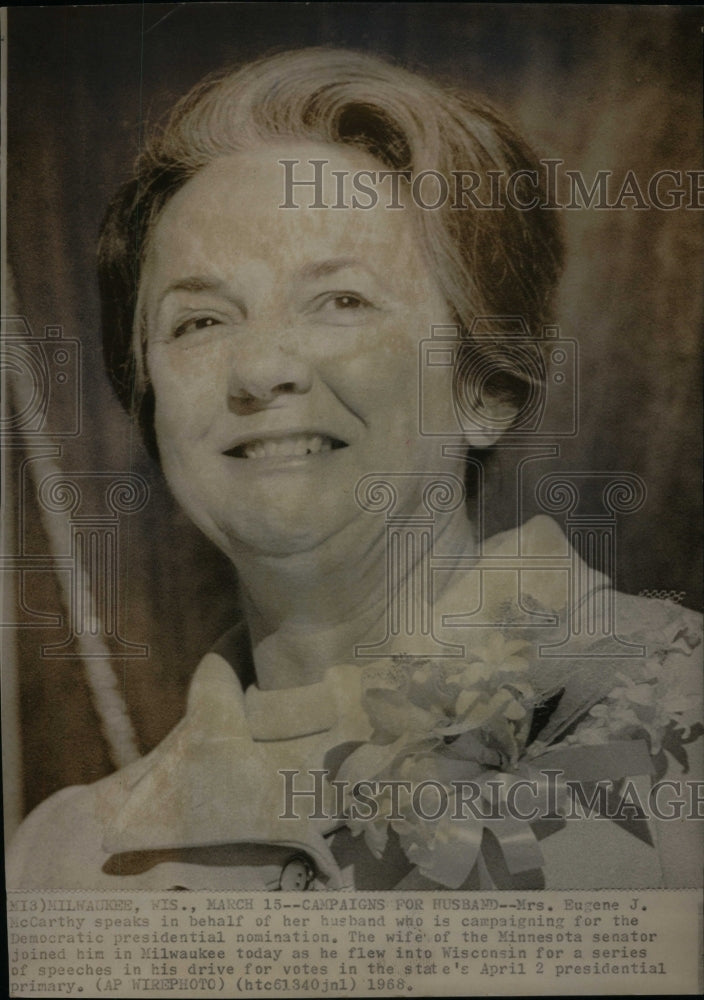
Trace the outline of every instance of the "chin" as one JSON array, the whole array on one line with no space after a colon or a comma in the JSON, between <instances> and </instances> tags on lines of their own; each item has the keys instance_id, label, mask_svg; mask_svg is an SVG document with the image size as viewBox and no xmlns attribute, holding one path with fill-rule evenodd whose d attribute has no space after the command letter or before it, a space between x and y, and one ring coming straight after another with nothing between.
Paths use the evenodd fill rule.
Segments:
<instances>
[{"instance_id":1,"label":"chin","mask_svg":"<svg viewBox=\"0 0 704 1000\"><path fill-rule=\"evenodd\" d=\"M218 531L216 536L208 532L210 538L236 563L241 559L258 555L277 557L282 557L314 552L329 539L343 530L345 525L339 518L329 521L317 511L307 511L307 516L296 515L267 517L260 517L257 524L229 526Z\"/></svg>"}]
</instances>

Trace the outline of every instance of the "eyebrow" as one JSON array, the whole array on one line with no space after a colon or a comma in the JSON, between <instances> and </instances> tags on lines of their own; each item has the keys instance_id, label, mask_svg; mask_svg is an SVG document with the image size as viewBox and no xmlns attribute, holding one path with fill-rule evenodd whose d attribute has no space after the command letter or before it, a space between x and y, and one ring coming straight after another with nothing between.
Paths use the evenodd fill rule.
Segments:
<instances>
[{"instance_id":1,"label":"eyebrow","mask_svg":"<svg viewBox=\"0 0 704 1000\"><path fill-rule=\"evenodd\" d=\"M177 279L166 287L159 297L157 303L157 309L161 309L164 302L171 293L184 292L194 293L209 292L216 293L222 296L246 313L246 308L243 301L238 297L233 295L227 290L226 283L218 279L194 275Z\"/></svg>"},{"instance_id":2,"label":"eyebrow","mask_svg":"<svg viewBox=\"0 0 704 1000\"><path fill-rule=\"evenodd\" d=\"M218 280L206 278L198 276L189 276L177 280L168 285L160 297L160 301L164 299L168 294L178 291L194 292L211 291L215 291L221 288L223 283Z\"/></svg>"},{"instance_id":3,"label":"eyebrow","mask_svg":"<svg viewBox=\"0 0 704 1000\"><path fill-rule=\"evenodd\" d=\"M239 298L232 296L226 289L226 283L216 278L212 278L196 275L192 275L177 279L168 285L159 297L158 306L162 304L168 295L179 291L192 293L209 292L216 292L225 296L243 308L242 303ZM346 268L360 268L375 278L374 272L360 258L345 256L303 265L299 272L299 276L304 280L316 280L338 272Z\"/></svg>"},{"instance_id":4,"label":"eyebrow","mask_svg":"<svg viewBox=\"0 0 704 1000\"><path fill-rule=\"evenodd\" d=\"M340 257L304 265L299 272L303 279L313 280L333 274L343 269L356 267L365 270L373 276L373 272L363 261L358 258L352 257Z\"/></svg>"}]
</instances>

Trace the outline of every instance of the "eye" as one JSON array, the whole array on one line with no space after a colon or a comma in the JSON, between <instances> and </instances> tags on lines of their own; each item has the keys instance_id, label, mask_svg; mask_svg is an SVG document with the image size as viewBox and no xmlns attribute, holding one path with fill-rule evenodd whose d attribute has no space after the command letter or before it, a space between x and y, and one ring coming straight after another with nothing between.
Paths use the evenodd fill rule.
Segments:
<instances>
[{"instance_id":1,"label":"eye","mask_svg":"<svg viewBox=\"0 0 704 1000\"><path fill-rule=\"evenodd\" d=\"M194 316L180 323L173 329L172 336L175 339L217 326L222 325L222 321L210 315Z\"/></svg>"},{"instance_id":2,"label":"eye","mask_svg":"<svg viewBox=\"0 0 704 1000\"><path fill-rule=\"evenodd\" d=\"M335 297L332 302L336 310L352 310L361 308L366 302L359 297L349 294L343 294Z\"/></svg>"},{"instance_id":3,"label":"eye","mask_svg":"<svg viewBox=\"0 0 704 1000\"><path fill-rule=\"evenodd\" d=\"M344 291L327 294L318 298L314 304L314 309L322 318L331 322L343 324L348 323L352 324L362 321L365 313L377 309L370 301L360 294L353 292Z\"/></svg>"}]
</instances>

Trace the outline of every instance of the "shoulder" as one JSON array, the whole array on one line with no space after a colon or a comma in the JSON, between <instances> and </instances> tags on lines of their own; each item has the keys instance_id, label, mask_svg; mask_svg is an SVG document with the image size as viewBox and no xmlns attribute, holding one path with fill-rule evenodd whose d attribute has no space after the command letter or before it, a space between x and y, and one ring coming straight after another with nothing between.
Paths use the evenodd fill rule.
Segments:
<instances>
[{"instance_id":1,"label":"shoulder","mask_svg":"<svg viewBox=\"0 0 704 1000\"><path fill-rule=\"evenodd\" d=\"M203 658L192 679L186 716L154 750L126 767L90 785L68 787L54 794L30 813L19 827L8 848L6 860L6 880L8 889L97 888L115 885L103 868L116 849L110 842L116 823L136 790L151 774L170 775L176 788L182 780L182 749L190 728L206 733L219 731L218 727L235 717L242 698L241 687L231 666L221 655L210 653ZM171 816L172 825L177 827L182 815Z\"/></svg>"},{"instance_id":2,"label":"shoulder","mask_svg":"<svg viewBox=\"0 0 704 1000\"><path fill-rule=\"evenodd\" d=\"M672 642L684 649L694 650L702 645L702 614L683 606L671 599L665 599L642 594L634 595L614 590L614 600L624 624L636 630L653 631L660 631Z\"/></svg>"},{"instance_id":3,"label":"shoulder","mask_svg":"<svg viewBox=\"0 0 704 1000\"><path fill-rule=\"evenodd\" d=\"M608 589L603 592L590 595L587 604L587 610L598 627L597 637L611 632L622 646L623 657L618 657L625 668L630 663L637 664L641 675L645 669L658 674L663 682L686 681L688 694L701 702L702 682L703 619L701 614L671 601L620 592Z\"/></svg>"},{"instance_id":4,"label":"shoulder","mask_svg":"<svg viewBox=\"0 0 704 1000\"><path fill-rule=\"evenodd\" d=\"M134 786L171 745L182 724L180 724L152 752L93 784L66 787L55 793L33 810L22 822L11 841L6 856L6 881L8 889L97 888L103 882L102 869L111 852L104 850L106 831L124 804Z\"/></svg>"},{"instance_id":5,"label":"shoulder","mask_svg":"<svg viewBox=\"0 0 704 1000\"><path fill-rule=\"evenodd\" d=\"M563 557L569 555L571 551L567 538L556 521L547 515L536 515L517 527L496 534L485 540L483 547L483 556L516 555L534 556L532 555Z\"/></svg>"},{"instance_id":6,"label":"shoulder","mask_svg":"<svg viewBox=\"0 0 704 1000\"><path fill-rule=\"evenodd\" d=\"M121 771L91 785L67 787L54 794L30 813L18 829L9 847L6 862L6 881L8 889L94 888L96 872L101 870L105 857L101 844L103 839L102 808L110 798L119 798L124 776Z\"/></svg>"},{"instance_id":7,"label":"shoulder","mask_svg":"<svg viewBox=\"0 0 704 1000\"><path fill-rule=\"evenodd\" d=\"M492 569L514 569L522 598L529 596L546 610L559 611L565 606L573 612L578 602L593 615L611 611L617 612L622 629L656 635L660 633L695 648L701 644L702 628L702 615L684 607L663 592L634 595L615 590L609 577L583 559L571 546L568 539L556 521L547 515L536 515L519 527L496 534L484 541L476 568L489 576Z\"/></svg>"}]
</instances>

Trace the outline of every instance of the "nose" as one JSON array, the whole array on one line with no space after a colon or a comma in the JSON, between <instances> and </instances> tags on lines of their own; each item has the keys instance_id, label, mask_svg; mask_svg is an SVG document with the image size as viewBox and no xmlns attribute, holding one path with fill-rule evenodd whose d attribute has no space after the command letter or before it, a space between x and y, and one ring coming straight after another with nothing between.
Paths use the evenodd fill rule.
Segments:
<instances>
[{"instance_id":1,"label":"nose","mask_svg":"<svg viewBox=\"0 0 704 1000\"><path fill-rule=\"evenodd\" d=\"M279 344L249 348L246 355L241 355L233 361L228 388L231 409L240 415L267 407L280 396L305 394L311 389L312 375L309 363L298 354L294 354Z\"/></svg>"}]
</instances>

